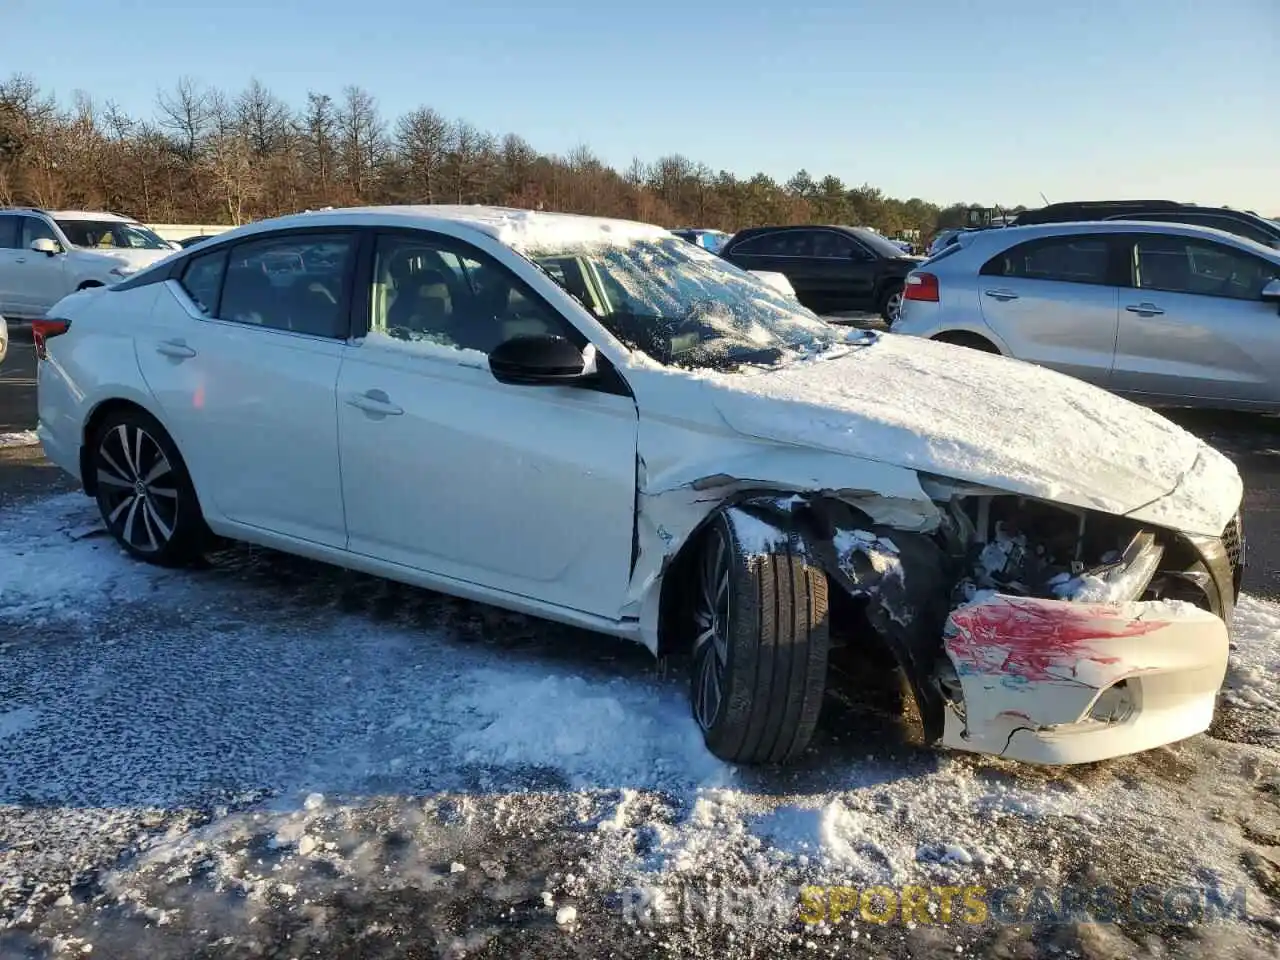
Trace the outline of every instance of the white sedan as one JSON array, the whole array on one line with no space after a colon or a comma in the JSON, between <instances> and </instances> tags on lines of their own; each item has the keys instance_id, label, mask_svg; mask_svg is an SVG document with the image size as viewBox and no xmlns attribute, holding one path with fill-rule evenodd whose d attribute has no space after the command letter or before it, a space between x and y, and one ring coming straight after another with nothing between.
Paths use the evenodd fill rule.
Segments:
<instances>
[{"instance_id":1,"label":"white sedan","mask_svg":"<svg viewBox=\"0 0 1280 960\"><path fill-rule=\"evenodd\" d=\"M194 560L211 532L631 639L659 655L688 654L692 710L713 753L735 762L784 762L803 751L818 721L832 646L891 650L909 681L930 739L953 747L1053 763L1094 760L1156 746L1205 729L1222 679L1241 566L1240 479L1229 461L1159 416L1073 379L1016 362L927 341L846 331L826 323L764 282L654 226L490 208L429 206L318 211L236 228L108 289L69 296L33 326L39 359L39 434L49 458L82 481L122 548L141 560L172 565Z\"/></svg>"}]
</instances>

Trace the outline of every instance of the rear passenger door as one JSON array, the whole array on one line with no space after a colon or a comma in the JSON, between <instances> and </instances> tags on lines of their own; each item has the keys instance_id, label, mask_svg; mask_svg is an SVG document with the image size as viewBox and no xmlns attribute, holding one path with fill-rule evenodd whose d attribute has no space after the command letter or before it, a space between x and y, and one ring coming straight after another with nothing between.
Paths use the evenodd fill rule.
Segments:
<instances>
[{"instance_id":1,"label":"rear passenger door","mask_svg":"<svg viewBox=\"0 0 1280 960\"><path fill-rule=\"evenodd\" d=\"M1122 292L1114 377L1115 389L1156 400L1251 403L1280 403L1280 320L1274 304L1261 301L1261 289L1271 280L1280 278L1280 267L1237 247L1212 240L1168 234L1142 234L1125 236L1131 285Z\"/></svg>"},{"instance_id":2,"label":"rear passenger door","mask_svg":"<svg viewBox=\"0 0 1280 960\"><path fill-rule=\"evenodd\" d=\"M219 246L188 259L179 279L167 281L159 291L149 322L138 325L135 343L142 371L186 460L211 520L219 519L333 547L345 547L346 532L339 465L335 389L350 330L350 300L360 235L353 231L326 229L282 233Z\"/></svg>"},{"instance_id":3,"label":"rear passenger door","mask_svg":"<svg viewBox=\"0 0 1280 960\"><path fill-rule=\"evenodd\" d=\"M1120 244L1112 242L1110 235L1074 234L1033 239L1009 248L988 260L979 271L978 297L983 318L1015 356L1103 386L1109 386L1115 350L1118 319Z\"/></svg>"},{"instance_id":4,"label":"rear passenger door","mask_svg":"<svg viewBox=\"0 0 1280 960\"><path fill-rule=\"evenodd\" d=\"M14 317L23 312L20 308L20 294L21 288L19 267L21 230L18 215L0 213L0 315L7 315Z\"/></svg>"}]
</instances>

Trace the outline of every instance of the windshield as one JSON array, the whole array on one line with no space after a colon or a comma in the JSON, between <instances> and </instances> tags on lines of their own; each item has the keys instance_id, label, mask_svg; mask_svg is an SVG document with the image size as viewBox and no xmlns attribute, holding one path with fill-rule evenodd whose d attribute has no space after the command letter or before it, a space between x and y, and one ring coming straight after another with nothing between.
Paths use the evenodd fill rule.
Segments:
<instances>
[{"instance_id":1,"label":"windshield","mask_svg":"<svg viewBox=\"0 0 1280 960\"><path fill-rule=\"evenodd\" d=\"M763 281L690 243L664 237L617 245L602 245L550 253L536 253L531 256L556 282L577 299L622 343L662 364L695 369L730 370L743 365L776 365L806 354L821 352L846 339L844 333Z\"/></svg>"},{"instance_id":2,"label":"windshield","mask_svg":"<svg viewBox=\"0 0 1280 960\"><path fill-rule=\"evenodd\" d=\"M860 228L848 228L857 236L860 241L879 256L884 257L899 257L903 255L903 250L898 245L873 231Z\"/></svg>"},{"instance_id":3,"label":"windshield","mask_svg":"<svg viewBox=\"0 0 1280 960\"><path fill-rule=\"evenodd\" d=\"M169 245L155 233L139 224L116 221L70 220L58 220L57 224L73 246L83 248L118 249L168 249Z\"/></svg>"}]
</instances>

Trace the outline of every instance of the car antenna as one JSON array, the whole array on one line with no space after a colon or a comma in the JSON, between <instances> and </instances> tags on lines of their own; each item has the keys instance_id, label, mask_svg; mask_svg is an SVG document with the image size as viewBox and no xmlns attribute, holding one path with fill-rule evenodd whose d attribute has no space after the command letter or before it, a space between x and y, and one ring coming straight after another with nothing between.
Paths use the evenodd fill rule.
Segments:
<instances>
[{"instance_id":1,"label":"car antenna","mask_svg":"<svg viewBox=\"0 0 1280 960\"><path fill-rule=\"evenodd\" d=\"M1044 202L1045 206L1051 205L1050 202L1043 192L1044 191L1040 191L1039 194Z\"/></svg>"}]
</instances>

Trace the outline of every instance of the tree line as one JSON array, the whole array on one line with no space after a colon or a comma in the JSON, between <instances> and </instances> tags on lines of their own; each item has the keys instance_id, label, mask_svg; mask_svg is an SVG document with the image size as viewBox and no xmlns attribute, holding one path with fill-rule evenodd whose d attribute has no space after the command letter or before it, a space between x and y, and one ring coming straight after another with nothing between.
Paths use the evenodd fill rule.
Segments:
<instances>
[{"instance_id":1,"label":"tree line","mask_svg":"<svg viewBox=\"0 0 1280 960\"><path fill-rule=\"evenodd\" d=\"M674 154L649 162L637 158L621 172L604 163L584 144L562 156L542 153L518 134L495 135L423 105L397 118L384 117L374 96L359 86L347 86L337 95L309 92L304 105L288 105L255 78L240 92L228 93L185 77L158 94L152 116L136 117L78 90L66 104L27 75L15 74L0 83L0 205L111 210L148 222L233 224L326 206L398 203L481 203L629 218L671 226L713 227L730 231L761 224L817 222L867 225L890 236L915 229L923 236L962 222L967 203L943 208L918 198L894 199L872 185L851 186L832 174L816 179L803 169L783 184L761 172L746 178Z\"/></svg>"}]
</instances>

